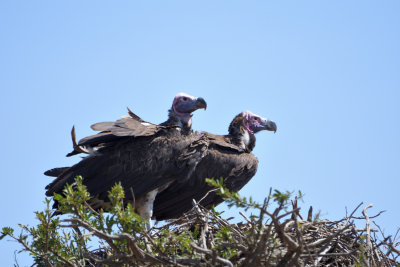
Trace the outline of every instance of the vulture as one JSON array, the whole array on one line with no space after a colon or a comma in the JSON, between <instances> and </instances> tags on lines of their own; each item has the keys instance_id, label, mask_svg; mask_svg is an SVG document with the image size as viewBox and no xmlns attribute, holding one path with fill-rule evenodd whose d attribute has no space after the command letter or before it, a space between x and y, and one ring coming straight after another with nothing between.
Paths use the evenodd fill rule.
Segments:
<instances>
[{"instance_id":1,"label":"vulture","mask_svg":"<svg viewBox=\"0 0 400 267\"><path fill-rule=\"evenodd\" d=\"M230 190L235 192L240 190L255 174L257 170L258 162L257 158L251 153L255 146L255 133L264 130L272 131L276 132L277 128L276 124L272 121L261 117L249 111L238 114L230 123L228 135L215 135L207 132L203 132L203 136L207 143L207 150L205 155L200 159L191 175L191 177L183 181L175 181L156 196L153 206L153 219L159 220L163 220L176 218L188 211L193 207L192 200L195 200L208 209L221 203L224 200L211 189L214 189L205 182L205 178L213 178L218 179L222 177L224 182L224 186Z\"/></svg>"},{"instance_id":2,"label":"vulture","mask_svg":"<svg viewBox=\"0 0 400 267\"><path fill-rule=\"evenodd\" d=\"M92 197L88 203L95 209L106 208L109 204L108 193L112 186L119 182L123 186L127 201L132 201L133 197L130 190L134 192L136 212L142 217L150 222L152 215L152 205L156 194L166 188L178 178L181 182L190 177L199 159L203 157L206 150L203 134L193 133L191 129L192 112L202 108L206 109L207 105L204 99L181 93L175 96L169 114L168 120L158 125L146 122L134 114L128 109L130 117L126 117L114 122L103 122L92 125L92 129L102 132L85 138L76 143L74 129L72 135L74 150L66 156L84 153L89 155L71 167L55 168L45 172L46 175L56 177L56 179L46 187L46 196L52 196L56 193L61 193L66 184L73 184L76 176L80 174L83 178L83 183ZM53 208L57 208L56 202Z\"/></svg>"}]
</instances>

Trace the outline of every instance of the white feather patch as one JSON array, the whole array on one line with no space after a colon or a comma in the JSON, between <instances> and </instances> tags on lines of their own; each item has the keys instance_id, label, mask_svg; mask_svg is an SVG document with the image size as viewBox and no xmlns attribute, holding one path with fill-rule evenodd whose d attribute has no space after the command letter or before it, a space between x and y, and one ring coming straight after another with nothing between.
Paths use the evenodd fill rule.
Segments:
<instances>
[{"instance_id":1,"label":"white feather patch","mask_svg":"<svg viewBox=\"0 0 400 267\"><path fill-rule=\"evenodd\" d=\"M248 131L245 130L244 133L241 138L242 142L242 149L245 149L247 145L248 146L250 142L250 136L248 132Z\"/></svg>"},{"instance_id":2,"label":"white feather patch","mask_svg":"<svg viewBox=\"0 0 400 267\"><path fill-rule=\"evenodd\" d=\"M84 146L80 146L80 148L84 153L88 154L88 157L95 156L99 155L100 153L98 152L98 148L96 147Z\"/></svg>"},{"instance_id":3,"label":"white feather patch","mask_svg":"<svg viewBox=\"0 0 400 267\"><path fill-rule=\"evenodd\" d=\"M158 188L154 190L149 192L143 196L137 199L136 203L135 207L136 206L137 213L143 218L147 220L150 220L152 216L153 212L153 204L156 196L158 192Z\"/></svg>"},{"instance_id":4,"label":"white feather patch","mask_svg":"<svg viewBox=\"0 0 400 267\"><path fill-rule=\"evenodd\" d=\"M178 122L177 126L181 127L182 128L183 128L183 124L182 124L181 120L178 120Z\"/></svg>"}]
</instances>

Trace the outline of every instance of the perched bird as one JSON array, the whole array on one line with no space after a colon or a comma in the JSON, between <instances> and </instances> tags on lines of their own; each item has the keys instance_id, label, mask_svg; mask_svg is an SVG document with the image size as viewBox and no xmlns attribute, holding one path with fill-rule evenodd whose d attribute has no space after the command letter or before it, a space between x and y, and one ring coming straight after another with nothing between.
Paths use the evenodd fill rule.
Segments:
<instances>
[{"instance_id":1,"label":"perched bird","mask_svg":"<svg viewBox=\"0 0 400 267\"><path fill-rule=\"evenodd\" d=\"M102 131L95 135L84 138L77 144L73 133L74 150L69 155L83 153L90 154L72 167L56 168L44 173L49 176L57 176L55 180L46 187L46 196L52 196L56 193L61 193L66 184L72 184L76 176L81 175L89 193L94 197L88 203L95 209L105 208L109 205L108 192L119 181L124 188L127 202L134 199L129 190L133 190L135 198L135 208L140 216L150 221L152 214L152 204L157 193L163 190L176 179L184 180L190 176L195 166L204 153L203 135L199 133L192 133L191 126L192 112L207 106L204 98L198 98L182 93L176 95L169 111L169 117L167 121L158 125L146 122L131 112L130 117L126 117L114 122L105 122L94 124L91 129Z\"/></svg>"},{"instance_id":2,"label":"perched bird","mask_svg":"<svg viewBox=\"0 0 400 267\"><path fill-rule=\"evenodd\" d=\"M230 123L228 135L216 135L206 132L202 132L207 143L207 149L206 154L197 164L194 171L189 178L182 181L177 180L156 196L153 209L153 218L157 220L162 220L176 218L188 211L193 207L192 200L194 199L206 208L210 208L223 202L223 199L214 192L210 192L213 188L208 185L205 181L206 178L213 178L218 179L222 177L224 182L225 187L234 192L239 191L255 174L257 170L258 162L257 158L251 153L255 146L255 134L261 130L276 131L277 127L273 121L261 117L248 111L238 114Z\"/></svg>"}]
</instances>

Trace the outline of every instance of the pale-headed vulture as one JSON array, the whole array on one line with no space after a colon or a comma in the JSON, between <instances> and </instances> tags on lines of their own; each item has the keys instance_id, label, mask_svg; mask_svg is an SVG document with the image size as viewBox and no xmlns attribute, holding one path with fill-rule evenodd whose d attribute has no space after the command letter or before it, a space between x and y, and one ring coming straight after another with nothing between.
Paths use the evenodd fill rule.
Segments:
<instances>
[{"instance_id":1,"label":"pale-headed vulture","mask_svg":"<svg viewBox=\"0 0 400 267\"><path fill-rule=\"evenodd\" d=\"M134 193L136 211L144 218L149 220L152 216L152 207L154 199L158 192L166 188L177 179L183 180L190 177L198 161L204 156L205 148L204 136L199 133L192 133L191 126L192 112L198 109L206 108L206 103L204 99L181 93L174 97L168 120L160 124L148 123L129 111L129 116L114 122L105 122L94 124L91 128L101 132L95 135L84 138L77 143L73 132L74 150L68 156L83 153L90 154L72 167L56 168L45 172L46 175L58 177L47 186L46 196L51 196L55 193L61 193L66 184L73 184L76 176L81 175L89 193L94 197L88 203L95 209L105 208L109 205L108 192L116 183L121 183L125 191L126 201L132 200L131 188Z\"/></svg>"},{"instance_id":2,"label":"pale-headed vulture","mask_svg":"<svg viewBox=\"0 0 400 267\"><path fill-rule=\"evenodd\" d=\"M207 208L210 208L223 202L222 198L214 192L210 192L213 188L208 185L204 180L207 178L223 179L225 187L234 192L238 191L256 174L258 163L258 159L250 152L254 149L256 140L255 134L261 130L276 131L277 127L273 121L261 117L249 111L245 111L237 115L229 125L229 135L215 135L207 132L203 132L204 137L207 141L207 150L205 155L197 164L189 179L177 180L156 196L153 208L153 218L157 220L162 220L176 218L188 211L193 207L192 199L196 200L201 205Z\"/></svg>"}]
</instances>

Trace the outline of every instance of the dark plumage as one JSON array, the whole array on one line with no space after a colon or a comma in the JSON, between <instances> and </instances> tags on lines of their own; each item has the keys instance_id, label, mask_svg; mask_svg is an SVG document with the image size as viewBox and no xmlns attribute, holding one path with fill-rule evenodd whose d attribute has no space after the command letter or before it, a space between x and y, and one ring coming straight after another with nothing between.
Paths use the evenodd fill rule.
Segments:
<instances>
[{"instance_id":1,"label":"dark plumage","mask_svg":"<svg viewBox=\"0 0 400 267\"><path fill-rule=\"evenodd\" d=\"M120 181L127 193L130 188L134 189L135 197L139 198L150 191L154 190L171 182L177 177L187 177L186 173L190 173L192 157L201 157L195 153L201 153L201 149L189 155L185 152L185 148L197 141L201 141L202 134L194 134L183 137L177 129L173 130L168 129L160 131L157 135L137 138L132 142L132 139L123 139L111 146L107 146L99 150L97 155L91 156L85 158L75 165L62 172L60 176L45 188L47 189L46 195L51 196L55 193L60 193L66 183L72 184L77 175L81 175L84 179L84 183L90 193L98 199L106 201L108 192L114 184Z\"/></svg>"},{"instance_id":2,"label":"dark plumage","mask_svg":"<svg viewBox=\"0 0 400 267\"><path fill-rule=\"evenodd\" d=\"M257 158L251 153L255 145L255 133L261 130L276 131L276 124L270 120L264 119L250 112L243 112L236 116L231 123L229 127L229 134L224 136L211 134L206 132L203 133L204 137L208 144L206 154L197 165L191 177L181 182L174 182L167 188L156 196L153 209L153 218L160 220L175 218L180 216L192 208L192 198L197 201L201 200L200 204L207 208L220 204L224 200L214 192L210 192L205 198L205 196L212 188L205 182L205 178L223 178L225 186L232 191L239 191L255 174L257 170L258 162Z\"/></svg>"},{"instance_id":3,"label":"dark plumage","mask_svg":"<svg viewBox=\"0 0 400 267\"><path fill-rule=\"evenodd\" d=\"M169 119L160 125L152 124L144 121L130 111L130 117L126 117L114 122L106 122L94 124L92 128L101 132L95 135L85 138L76 143L74 129L72 135L74 150L69 155L84 153L91 154L72 167L56 168L49 170L44 174L58 177L48 185L46 195L51 196L55 193L61 193L66 184L72 184L77 175L81 175L88 190L93 197L89 202L94 209L105 208L108 204L108 192L116 183L120 182L125 190L127 200L131 199L130 189L132 188L136 199L136 209L141 216L148 219L151 217L152 204L156 194L178 178L182 181L190 176L195 166L204 153L204 135L191 132L191 122L192 112L200 108L206 108L206 104L203 98L197 98L184 94L178 94L175 98L169 113Z\"/></svg>"}]
</instances>

